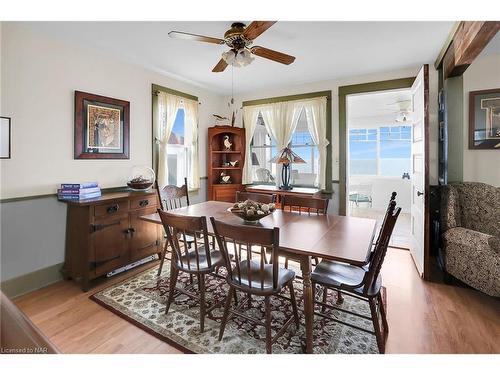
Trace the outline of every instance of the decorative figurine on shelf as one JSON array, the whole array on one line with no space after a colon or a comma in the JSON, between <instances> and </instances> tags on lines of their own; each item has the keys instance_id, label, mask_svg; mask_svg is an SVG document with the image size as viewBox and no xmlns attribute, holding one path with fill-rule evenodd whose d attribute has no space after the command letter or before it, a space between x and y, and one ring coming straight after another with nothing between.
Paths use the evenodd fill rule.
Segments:
<instances>
[{"instance_id":1,"label":"decorative figurine on shelf","mask_svg":"<svg viewBox=\"0 0 500 375\"><path fill-rule=\"evenodd\" d=\"M215 126L222 126L226 125L227 127L227 123L229 120L229 118L216 114L211 115L214 117L215 121Z\"/></svg>"},{"instance_id":2,"label":"decorative figurine on shelf","mask_svg":"<svg viewBox=\"0 0 500 375\"><path fill-rule=\"evenodd\" d=\"M223 144L225 151L231 151L231 150L232 142L231 144L229 135L225 135L224 137Z\"/></svg>"},{"instance_id":3,"label":"decorative figurine on shelf","mask_svg":"<svg viewBox=\"0 0 500 375\"><path fill-rule=\"evenodd\" d=\"M238 160L234 161L229 161L229 165L232 167L234 167L238 164Z\"/></svg>"},{"instance_id":4,"label":"decorative figurine on shelf","mask_svg":"<svg viewBox=\"0 0 500 375\"><path fill-rule=\"evenodd\" d=\"M231 176L226 174L223 170L220 175L221 179L221 181L220 182L224 184L230 184L231 182Z\"/></svg>"}]
</instances>

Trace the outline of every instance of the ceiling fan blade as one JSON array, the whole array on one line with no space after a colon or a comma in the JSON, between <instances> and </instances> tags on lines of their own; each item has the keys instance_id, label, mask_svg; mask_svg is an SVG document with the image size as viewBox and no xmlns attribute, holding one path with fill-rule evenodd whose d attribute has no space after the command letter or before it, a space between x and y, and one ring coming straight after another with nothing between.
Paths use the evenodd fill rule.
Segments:
<instances>
[{"instance_id":1,"label":"ceiling fan blade","mask_svg":"<svg viewBox=\"0 0 500 375\"><path fill-rule=\"evenodd\" d=\"M253 21L246 27L244 32L243 35L248 39L252 40L256 38L278 21Z\"/></svg>"},{"instance_id":2,"label":"ceiling fan blade","mask_svg":"<svg viewBox=\"0 0 500 375\"><path fill-rule=\"evenodd\" d=\"M212 72L221 72L225 70L225 69L228 65L225 60L221 58L221 59L213 69Z\"/></svg>"},{"instance_id":3,"label":"ceiling fan blade","mask_svg":"<svg viewBox=\"0 0 500 375\"><path fill-rule=\"evenodd\" d=\"M189 40L198 41L216 44L223 44L226 42L222 39L205 36L194 34L175 31L172 31L168 33L170 37Z\"/></svg>"},{"instance_id":4,"label":"ceiling fan blade","mask_svg":"<svg viewBox=\"0 0 500 375\"><path fill-rule=\"evenodd\" d=\"M258 46L256 46L251 48L251 52L256 55L265 58L278 62L283 64L288 65L294 62L295 58L294 56L288 55L277 51L262 47Z\"/></svg>"}]
</instances>

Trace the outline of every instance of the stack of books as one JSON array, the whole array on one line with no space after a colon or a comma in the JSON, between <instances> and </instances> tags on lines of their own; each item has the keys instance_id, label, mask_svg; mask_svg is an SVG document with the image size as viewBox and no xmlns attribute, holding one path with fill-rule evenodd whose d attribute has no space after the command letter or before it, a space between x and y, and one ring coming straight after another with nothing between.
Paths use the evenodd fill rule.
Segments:
<instances>
[{"instance_id":1,"label":"stack of books","mask_svg":"<svg viewBox=\"0 0 500 375\"><path fill-rule=\"evenodd\" d=\"M88 183L63 183L58 191L58 199L63 200L82 200L96 198L101 196L101 190L97 182L92 182Z\"/></svg>"}]
</instances>

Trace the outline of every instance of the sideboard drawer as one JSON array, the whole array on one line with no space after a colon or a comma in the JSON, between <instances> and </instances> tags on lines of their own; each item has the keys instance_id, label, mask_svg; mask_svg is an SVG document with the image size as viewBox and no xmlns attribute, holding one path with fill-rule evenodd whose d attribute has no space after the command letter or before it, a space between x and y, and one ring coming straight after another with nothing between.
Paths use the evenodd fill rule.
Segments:
<instances>
[{"instance_id":1,"label":"sideboard drawer","mask_svg":"<svg viewBox=\"0 0 500 375\"><path fill-rule=\"evenodd\" d=\"M157 206L156 197L155 195L151 195L149 196L145 196L131 200L130 203L130 208L131 210L148 208L155 207Z\"/></svg>"},{"instance_id":2,"label":"sideboard drawer","mask_svg":"<svg viewBox=\"0 0 500 375\"><path fill-rule=\"evenodd\" d=\"M125 200L120 201L116 201L101 205L96 205L94 213L95 217L104 217L112 215L123 214L129 211L129 201Z\"/></svg>"}]
</instances>

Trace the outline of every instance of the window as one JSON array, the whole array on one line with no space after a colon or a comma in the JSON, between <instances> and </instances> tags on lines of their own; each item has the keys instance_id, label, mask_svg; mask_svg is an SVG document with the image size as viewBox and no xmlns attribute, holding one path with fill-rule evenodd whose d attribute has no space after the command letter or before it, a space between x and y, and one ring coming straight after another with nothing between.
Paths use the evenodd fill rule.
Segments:
<instances>
[{"instance_id":1,"label":"window","mask_svg":"<svg viewBox=\"0 0 500 375\"><path fill-rule=\"evenodd\" d=\"M187 175L188 165L187 163L188 159L188 150L185 144L185 116L184 109L180 108L177 112L171 134L168 140L167 154L168 172L168 185L175 185L179 186L184 184L184 179Z\"/></svg>"},{"instance_id":2,"label":"window","mask_svg":"<svg viewBox=\"0 0 500 375\"><path fill-rule=\"evenodd\" d=\"M297 127L293 135L289 147L307 163L303 164L292 164L292 168L291 183L296 186L314 186L316 182L319 168L319 155L318 148L313 142L308 129L305 111L302 111L298 121ZM259 114L258 123L252 141L251 149L252 155L253 183L265 183L274 184L276 177L277 165L269 161L281 150L278 150L274 141L267 132L264 122Z\"/></svg>"},{"instance_id":3,"label":"window","mask_svg":"<svg viewBox=\"0 0 500 375\"><path fill-rule=\"evenodd\" d=\"M411 126L385 126L383 127L349 129L349 160L350 175L365 175L396 176L400 177L405 173L409 173L411 164Z\"/></svg>"}]
</instances>

